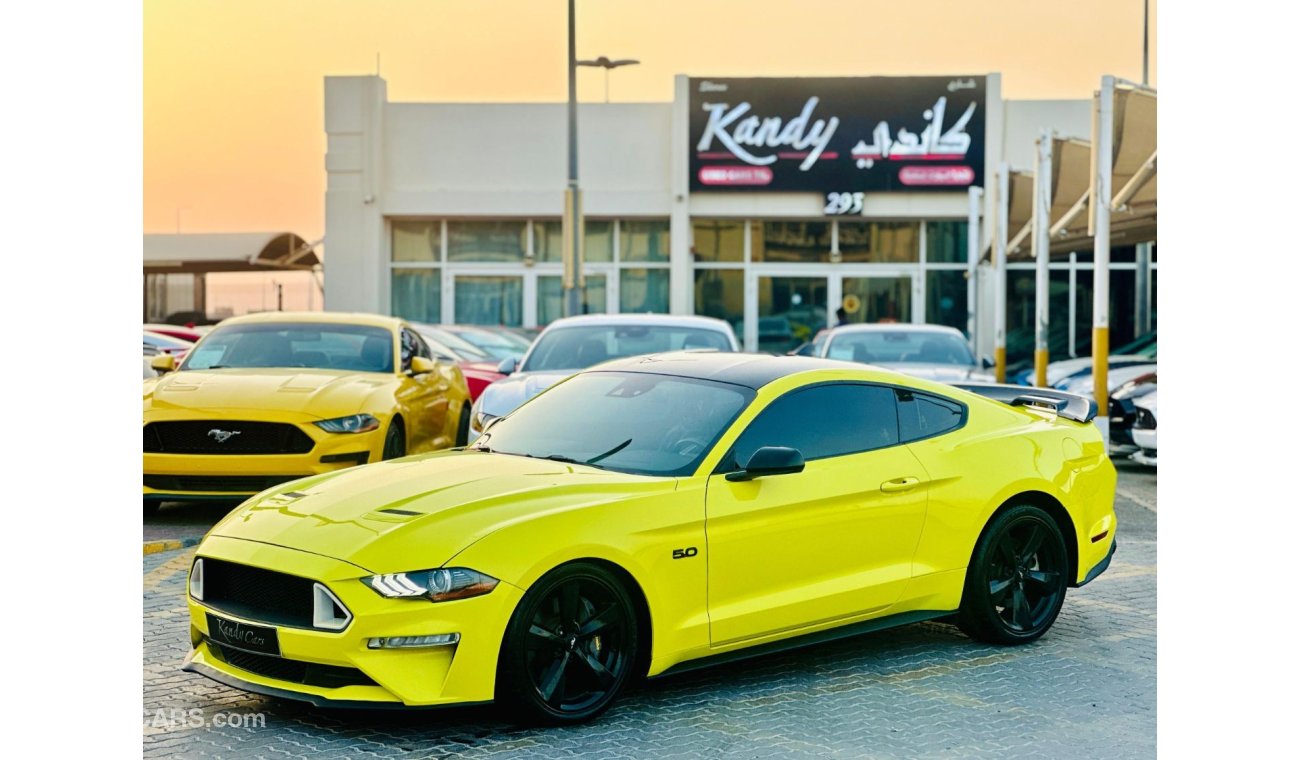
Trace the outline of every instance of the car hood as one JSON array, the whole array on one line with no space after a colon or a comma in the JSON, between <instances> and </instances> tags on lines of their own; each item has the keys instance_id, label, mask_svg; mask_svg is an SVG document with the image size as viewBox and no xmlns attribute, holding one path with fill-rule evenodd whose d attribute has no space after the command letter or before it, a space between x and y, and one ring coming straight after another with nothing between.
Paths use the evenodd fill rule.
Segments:
<instances>
[{"instance_id":1,"label":"car hood","mask_svg":"<svg viewBox=\"0 0 1300 760\"><path fill-rule=\"evenodd\" d=\"M553 372L526 372L516 373L495 382L486 388L480 398L482 412L493 417L499 417L509 413L524 403L556 383L574 374L577 370Z\"/></svg>"},{"instance_id":2,"label":"car hood","mask_svg":"<svg viewBox=\"0 0 1300 760\"><path fill-rule=\"evenodd\" d=\"M470 544L504 526L542 514L673 490L677 480L624 474L589 467L511 455L470 451L446 451L357 467L287 484L252 498L217 524L209 534L267 543L339 559L376 573L418 570L441 566Z\"/></svg>"},{"instance_id":3,"label":"car hood","mask_svg":"<svg viewBox=\"0 0 1300 760\"><path fill-rule=\"evenodd\" d=\"M885 363L873 363L881 367L914 377L940 382L993 382L993 376L974 366L967 366L938 363L934 364L912 363Z\"/></svg>"},{"instance_id":4,"label":"car hood","mask_svg":"<svg viewBox=\"0 0 1300 760\"><path fill-rule=\"evenodd\" d=\"M359 412L368 397L389 385L394 379L387 374L342 372L327 370L269 369L232 369L171 372L145 384L144 397L146 408L157 410L196 410L235 409L337 416Z\"/></svg>"}]
</instances>

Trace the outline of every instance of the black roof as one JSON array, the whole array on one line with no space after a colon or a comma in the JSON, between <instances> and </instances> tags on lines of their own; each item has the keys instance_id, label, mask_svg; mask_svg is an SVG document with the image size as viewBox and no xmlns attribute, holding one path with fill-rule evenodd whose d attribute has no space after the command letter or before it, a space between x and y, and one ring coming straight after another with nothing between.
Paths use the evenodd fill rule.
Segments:
<instances>
[{"instance_id":1,"label":"black roof","mask_svg":"<svg viewBox=\"0 0 1300 760\"><path fill-rule=\"evenodd\" d=\"M622 371L660 374L724 382L751 388L756 390L777 379L800 372L821 369L867 369L863 365L834 360L797 356L699 350L646 355L611 361L595 367L592 371Z\"/></svg>"}]
</instances>

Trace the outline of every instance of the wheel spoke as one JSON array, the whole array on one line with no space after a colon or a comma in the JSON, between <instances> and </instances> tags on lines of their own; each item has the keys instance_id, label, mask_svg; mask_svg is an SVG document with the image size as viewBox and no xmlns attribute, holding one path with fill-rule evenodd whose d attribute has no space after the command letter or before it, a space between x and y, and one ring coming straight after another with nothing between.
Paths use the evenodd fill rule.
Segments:
<instances>
[{"instance_id":1,"label":"wheel spoke","mask_svg":"<svg viewBox=\"0 0 1300 760\"><path fill-rule=\"evenodd\" d=\"M614 676L595 656L588 652L582 650L578 650L574 653L577 654L580 662L584 663L596 678L602 688L606 688L614 681Z\"/></svg>"},{"instance_id":2,"label":"wheel spoke","mask_svg":"<svg viewBox=\"0 0 1300 760\"><path fill-rule=\"evenodd\" d=\"M1059 573L1040 570L1031 570L1026 573L1026 579L1041 587L1044 591L1053 592L1057 589L1060 577Z\"/></svg>"},{"instance_id":3,"label":"wheel spoke","mask_svg":"<svg viewBox=\"0 0 1300 760\"><path fill-rule=\"evenodd\" d=\"M579 602L578 586L576 582L571 582L563 585L561 589L560 602L560 609L561 623L566 627L577 622Z\"/></svg>"},{"instance_id":4,"label":"wheel spoke","mask_svg":"<svg viewBox=\"0 0 1300 760\"><path fill-rule=\"evenodd\" d=\"M1022 589L1018 586L1012 591L1012 625L1026 631L1030 626L1030 611L1028 601Z\"/></svg>"},{"instance_id":5,"label":"wheel spoke","mask_svg":"<svg viewBox=\"0 0 1300 760\"><path fill-rule=\"evenodd\" d=\"M564 691L563 686L565 679L565 672L570 660L570 653L566 651L547 668L542 677L538 688L542 699L549 704L554 704L562 699ZM558 693L560 700L553 699Z\"/></svg>"},{"instance_id":6,"label":"wheel spoke","mask_svg":"<svg viewBox=\"0 0 1300 760\"><path fill-rule=\"evenodd\" d=\"M1007 567L1013 568L1019 563L1010 537L1008 533L997 545L997 550L999 557Z\"/></svg>"},{"instance_id":7,"label":"wheel spoke","mask_svg":"<svg viewBox=\"0 0 1300 760\"><path fill-rule=\"evenodd\" d=\"M1012 584L1012 579L1008 579L991 581L989 585L989 592L991 601L998 604L1005 596Z\"/></svg>"},{"instance_id":8,"label":"wheel spoke","mask_svg":"<svg viewBox=\"0 0 1300 760\"><path fill-rule=\"evenodd\" d=\"M617 623L618 615L617 605L610 604L585 622L577 632L578 638L585 638L599 633L611 625Z\"/></svg>"},{"instance_id":9,"label":"wheel spoke","mask_svg":"<svg viewBox=\"0 0 1300 760\"><path fill-rule=\"evenodd\" d=\"M1027 564L1030 562L1042 544L1045 533L1040 525L1034 524L1031 528L1030 532L1024 544L1019 557L1021 562Z\"/></svg>"},{"instance_id":10,"label":"wheel spoke","mask_svg":"<svg viewBox=\"0 0 1300 760\"><path fill-rule=\"evenodd\" d=\"M529 629L529 636L527 640L528 648L533 649L554 649L563 646L561 639L552 632L536 624L532 624Z\"/></svg>"}]
</instances>

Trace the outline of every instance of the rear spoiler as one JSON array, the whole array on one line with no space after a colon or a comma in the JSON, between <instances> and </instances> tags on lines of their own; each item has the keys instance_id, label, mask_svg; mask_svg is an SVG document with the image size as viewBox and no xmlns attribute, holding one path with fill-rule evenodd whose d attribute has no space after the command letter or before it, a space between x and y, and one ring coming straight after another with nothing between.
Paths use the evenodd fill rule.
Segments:
<instances>
[{"instance_id":1,"label":"rear spoiler","mask_svg":"<svg viewBox=\"0 0 1300 760\"><path fill-rule=\"evenodd\" d=\"M1092 422L1098 412L1098 406L1095 400L1079 395L1049 388L1043 388L1004 384L982 383L952 383L956 387L1013 406L1024 406L1051 411L1060 417L1082 423Z\"/></svg>"}]
</instances>

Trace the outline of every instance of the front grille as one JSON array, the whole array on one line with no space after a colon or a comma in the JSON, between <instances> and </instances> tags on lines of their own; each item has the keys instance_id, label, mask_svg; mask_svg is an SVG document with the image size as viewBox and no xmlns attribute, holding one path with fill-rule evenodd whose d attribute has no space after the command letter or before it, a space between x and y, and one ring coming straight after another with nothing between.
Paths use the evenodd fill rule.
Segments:
<instances>
[{"instance_id":1,"label":"front grille","mask_svg":"<svg viewBox=\"0 0 1300 760\"><path fill-rule=\"evenodd\" d=\"M186 421L154 422L144 426L143 451L149 453L238 455L275 454L303 454L311 451L315 442L298 427L290 424L243 421L211 420L207 421Z\"/></svg>"},{"instance_id":2,"label":"front grille","mask_svg":"<svg viewBox=\"0 0 1300 760\"><path fill-rule=\"evenodd\" d=\"M1137 411L1134 426L1135 428L1144 429L1156 429L1156 421L1155 417L1150 410L1140 407Z\"/></svg>"},{"instance_id":3,"label":"front grille","mask_svg":"<svg viewBox=\"0 0 1300 760\"><path fill-rule=\"evenodd\" d=\"M274 679L324 688L335 688L354 685L378 685L360 669L311 663L269 655L253 653L218 644L208 639L209 649L216 658L230 665L255 674Z\"/></svg>"},{"instance_id":4,"label":"front grille","mask_svg":"<svg viewBox=\"0 0 1300 760\"><path fill-rule=\"evenodd\" d=\"M300 475L236 476L204 476L152 475L146 474L143 478L144 486L155 490L167 492L210 492L255 493L304 476Z\"/></svg>"},{"instance_id":5,"label":"front grille","mask_svg":"<svg viewBox=\"0 0 1300 760\"><path fill-rule=\"evenodd\" d=\"M203 558L203 603L211 608L252 621L303 628L313 628L314 581L301 577L210 558Z\"/></svg>"}]
</instances>

